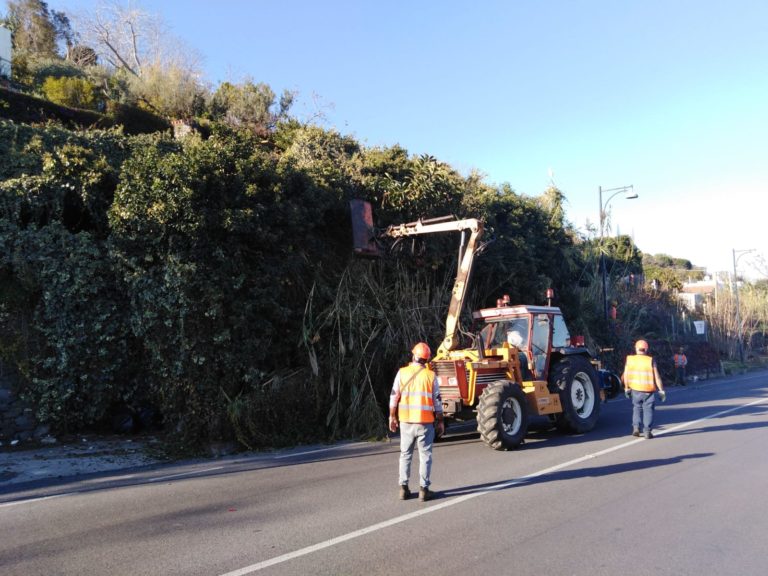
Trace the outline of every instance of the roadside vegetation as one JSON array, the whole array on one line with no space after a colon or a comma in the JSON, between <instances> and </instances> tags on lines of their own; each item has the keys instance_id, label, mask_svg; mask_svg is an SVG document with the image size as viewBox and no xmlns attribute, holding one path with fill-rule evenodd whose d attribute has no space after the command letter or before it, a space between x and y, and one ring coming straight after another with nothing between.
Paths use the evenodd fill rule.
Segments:
<instances>
[{"instance_id":1,"label":"roadside vegetation","mask_svg":"<svg viewBox=\"0 0 768 576\"><path fill-rule=\"evenodd\" d=\"M700 315L680 308L674 293L694 268L688 260L643 254L628 235L599 239L593 232L581 233L566 219L564 193L552 185L536 198L517 194L511 184L490 184L477 174L464 175L430 155L415 156L399 146L372 148L322 125L321 117L301 120L290 113L295 94L276 95L269 86L249 80L211 88L201 84L194 63L177 58L169 45L132 43L152 34L130 36L130 30L148 31L157 20L107 4L76 30L67 15L53 11L41 0L8 1L5 22L14 33L13 81L0 91L0 360L20 373L19 392L33 405L38 419L60 433L99 428L129 413L131 429L160 426L175 446L194 452L214 441L235 441L250 449L345 438L378 437L386 433L385 408L392 377L414 341L440 342L455 271L458 237L403 242L380 259L358 259L352 254L349 200L358 197L372 202L378 226L449 214L484 219L490 241L476 262L467 309L491 305L504 293L518 303L544 303L545 290L552 287L571 327L618 372L636 337L650 339L667 374L671 375L671 355L679 344L690 346L691 369L719 372L721 359L737 359L735 314L730 292ZM739 295L746 357L757 362L766 346L766 283L746 284ZM605 265L610 316L604 317L601 260ZM692 323L702 318L710 328L707 340L697 336ZM125 41L107 45L106 36Z\"/></svg>"}]
</instances>

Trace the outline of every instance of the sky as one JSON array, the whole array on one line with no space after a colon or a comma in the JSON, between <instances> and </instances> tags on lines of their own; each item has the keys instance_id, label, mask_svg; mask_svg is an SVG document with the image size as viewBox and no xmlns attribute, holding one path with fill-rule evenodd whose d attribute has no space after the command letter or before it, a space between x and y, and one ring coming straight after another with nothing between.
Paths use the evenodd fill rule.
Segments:
<instances>
[{"instance_id":1,"label":"sky","mask_svg":"<svg viewBox=\"0 0 768 576\"><path fill-rule=\"evenodd\" d=\"M581 231L599 224L601 188L608 234L630 234L642 252L684 258L712 273L733 270L736 255L739 275L762 279L759 257L768 258L765 236L768 178L768 2L760 0L373 0L142 0L132 4L159 16L173 35L201 56L202 69L210 85L247 80L268 83L277 94L287 89L298 93L292 112L302 120L324 114L324 126L354 137L365 146L402 146L413 155L430 154L466 175L477 170L490 185L509 184L517 193L537 197L553 183L566 196L566 218ZM67 12L90 11L100 0L48 0L49 8ZM638 197L628 201L622 189L631 186Z\"/></svg>"}]
</instances>

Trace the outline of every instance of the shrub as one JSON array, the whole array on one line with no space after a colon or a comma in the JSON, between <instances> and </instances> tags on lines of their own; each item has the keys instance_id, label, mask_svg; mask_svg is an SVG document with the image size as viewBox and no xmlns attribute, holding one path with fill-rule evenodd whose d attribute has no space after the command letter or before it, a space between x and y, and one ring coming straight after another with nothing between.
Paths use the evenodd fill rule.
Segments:
<instances>
[{"instance_id":1,"label":"shrub","mask_svg":"<svg viewBox=\"0 0 768 576\"><path fill-rule=\"evenodd\" d=\"M96 105L95 89L89 81L82 78L75 78L65 77L57 78L53 76L46 78L42 86L42 92L48 100L60 105L83 109L94 109Z\"/></svg>"},{"instance_id":2,"label":"shrub","mask_svg":"<svg viewBox=\"0 0 768 576\"><path fill-rule=\"evenodd\" d=\"M90 110L79 110L56 104L48 100L13 91L0 87L0 117L10 119L14 121L31 124L36 123L43 123L53 121L71 128L78 128L91 127L103 122L104 118L101 114Z\"/></svg>"},{"instance_id":3,"label":"shrub","mask_svg":"<svg viewBox=\"0 0 768 576\"><path fill-rule=\"evenodd\" d=\"M113 125L122 126L125 133L130 135L147 134L166 131L171 129L171 124L165 119L134 104L124 104L113 102L109 102L107 106L107 113L110 118L108 125Z\"/></svg>"},{"instance_id":4,"label":"shrub","mask_svg":"<svg viewBox=\"0 0 768 576\"><path fill-rule=\"evenodd\" d=\"M40 90L46 81L50 78L66 78L71 79L80 78L84 78L84 73L82 69L70 62L58 59L42 58L29 58L27 66L27 75L26 79L35 91Z\"/></svg>"},{"instance_id":5,"label":"shrub","mask_svg":"<svg viewBox=\"0 0 768 576\"><path fill-rule=\"evenodd\" d=\"M137 375L142 365L134 352L139 348L132 341L124 295L116 291L111 265L102 246L88 233L74 235L55 223L42 228L34 227L24 230L2 227L0 238L6 249L0 259L0 270L12 271L28 285L33 312L21 345L28 354L18 363L26 382L20 394L35 405L39 421L50 424L56 431L72 431L95 426L104 420L113 404L133 401L137 397L142 381ZM6 299L14 314L23 313L29 306L23 299L23 307Z\"/></svg>"}]
</instances>

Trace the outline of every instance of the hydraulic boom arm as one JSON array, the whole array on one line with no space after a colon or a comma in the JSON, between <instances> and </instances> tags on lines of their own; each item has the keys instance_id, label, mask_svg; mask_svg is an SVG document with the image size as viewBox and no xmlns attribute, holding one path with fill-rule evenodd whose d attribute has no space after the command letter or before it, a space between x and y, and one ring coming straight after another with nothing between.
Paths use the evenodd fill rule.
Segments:
<instances>
[{"instance_id":1,"label":"hydraulic boom arm","mask_svg":"<svg viewBox=\"0 0 768 576\"><path fill-rule=\"evenodd\" d=\"M465 298L475 253L479 239L483 232L483 223L476 219L467 219L457 220L452 217L444 217L429 219L421 219L416 222L390 226L381 235L392 238L401 238L426 234L458 231L462 233L457 274L453 288L446 323L445 336L438 349L438 355L456 349L458 345L457 335L459 318ZM469 239L466 240L466 231L469 231Z\"/></svg>"}]
</instances>

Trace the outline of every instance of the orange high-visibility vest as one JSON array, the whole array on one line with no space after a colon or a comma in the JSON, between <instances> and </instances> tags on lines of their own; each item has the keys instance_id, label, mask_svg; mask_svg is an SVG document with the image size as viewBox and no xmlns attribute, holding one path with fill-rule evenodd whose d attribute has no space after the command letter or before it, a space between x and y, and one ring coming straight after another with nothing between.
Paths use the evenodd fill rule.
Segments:
<instances>
[{"instance_id":1,"label":"orange high-visibility vest","mask_svg":"<svg viewBox=\"0 0 768 576\"><path fill-rule=\"evenodd\" d=\"M624 375L626 384L630 389L642 392L652 392L656 389L654 377L653 362L652 357L645 355L628 355L626 361L626 365Z\"/></svg>"},{"instance_id":2,"label":"orange high-visibility vest","mask_svg":"<svg viewBox=\"0 0 768 576\"><path fill-rule=\"evenodd\" d=\"M686 366L687 362L687 357L683 354L675 354L673 359L674 359L675 368L676 367L682 367Z\"/></svg>"},{"instance_id":3,"label":"orange high-visibility vest","mask_svg":"<svg viewBox=\"0 0 768 576\"><path fill-rule=\"evenodd\" d=\"M427 368L423 368L418 365L411 364L399 370L401 395L398 407L398 415L401 422L426 424L434 422L434 404L432 395L435 376L434 372Z\"/></svg>"}]
</instances>

